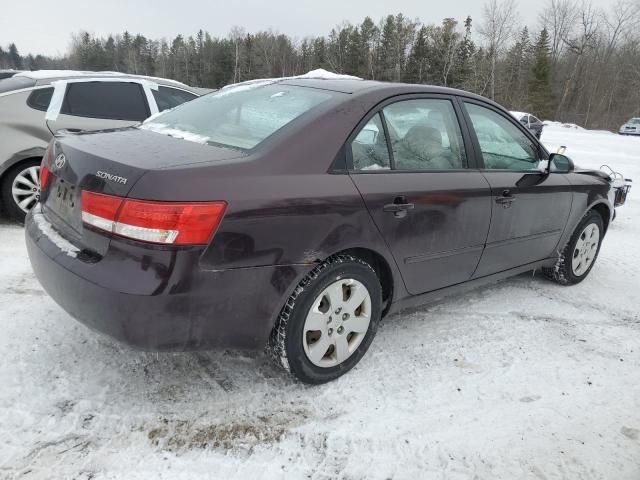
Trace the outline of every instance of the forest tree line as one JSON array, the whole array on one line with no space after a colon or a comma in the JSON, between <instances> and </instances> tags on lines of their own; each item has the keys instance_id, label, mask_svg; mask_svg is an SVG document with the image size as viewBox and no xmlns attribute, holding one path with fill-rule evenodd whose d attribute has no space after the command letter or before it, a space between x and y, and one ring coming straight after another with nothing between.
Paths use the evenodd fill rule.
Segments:
<instances>
[{"instance_id":1,"label":"forest tree line","mask_svg":"<svg viewBox=\"0 0 640 480\"><path fill-rule=\"evenodd\" d=\"M629 118L640 114L640 3L636 0L619 0L607 10L597 8L588 0L549 0L542 6L535 27L529 28L520 24L515 0L490 0L484 5L481 19L467 17L463 22L448 17L438 24L420 22L401 14L389 15L376 22L368 16L359 24L344 22L330 31L328 35L298 39L273 31L250 32L235 26L226 37L216 37L203 30L189 36L179 35L172 39L153 39L127 32L102 38L84 32L74 35L66 56L53 58L41 55L21 56L15 44L0 49L0 68L107 70L171 78L195 86L218 88L227 84L253 79L295 75L319 68L369 79L439 85L464 89L493 99L512 110L528 111L542 118L576 123L589 128L615 128Z\"/></svg>"}]
</instances>

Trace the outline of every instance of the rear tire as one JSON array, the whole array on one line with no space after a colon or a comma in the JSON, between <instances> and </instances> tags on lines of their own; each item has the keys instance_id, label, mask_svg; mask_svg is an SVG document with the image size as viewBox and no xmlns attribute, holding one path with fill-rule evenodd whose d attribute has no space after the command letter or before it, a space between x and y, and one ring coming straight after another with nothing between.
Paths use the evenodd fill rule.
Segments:
<instances>
[{"instance_id":1,"label":"rear tire","mask_svg":"<svg viewBox=\"0 0 640 480\"><path fill-rule=\"evenodd\" d=\"M8 216L19 223L24 223L27 212L37 204L40 196L39 171L41 160L37 159L22 161L7 171L3 177L0 186L3 207ZM34 174L38 182L34 181Z\"/></svg>"},{"instance_id":2,"label":"rear tire","mask_svg":"<svg viewBox=\"0 0 640 480\"><path fill-rule=\"evenodd\" d=\"M563 249L554 267L543 268L543 273L552 280L562 285L574 285L585 279L595 263L604 234L604 221L598 212L590 209L585 215L574 231L570 239Z\"/></svg>"},{"instance_id":3,"label":"rear tire","mask_svg":"<svg viewBox=\"0 0 640 480\"><path fill-rule=\"evenodd\" d=\"M310 384L321 384L340 377L356 365L367 351L376 333L381 316L382 292L380 282L373 268L363 260L349 255L336 255L314 268L298 285L283 307L272 331L267 348L268 352L277 363L300 381Z\"/></svg>"}]
</instances>

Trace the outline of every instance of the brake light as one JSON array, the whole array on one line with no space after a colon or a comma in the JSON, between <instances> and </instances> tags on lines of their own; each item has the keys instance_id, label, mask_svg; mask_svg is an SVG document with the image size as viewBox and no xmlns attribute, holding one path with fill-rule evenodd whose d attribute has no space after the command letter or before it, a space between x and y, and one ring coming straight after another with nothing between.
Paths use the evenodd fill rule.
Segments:
<instances>
[{"instance_id":1,"label":"brake light","mask_svg":"<svg viewBox=\"0 0 640 480\"><path fill-rule=\"evenodd\" d=\"M84 191L81 196L82 221L86 224L102 230L139 241L162 244L187 245L206 244L222 219L226 206L226 202L159 202L130 199Z\"/></svg>"},{"instance_id":2,"label":"brake light","mask_svg":"<svg viewBox=\"0 0 640 480\"><path fill-rule=\"evenodd\" d=\"M48 168L44 166L41 166L39 174L39 179L41 191L47 187L49 180L50 176L50 172Z\"/></svg>"},{"instance_id":3,"label":"brake light","mask_svg":"<svg viewBox=\"0 0 640 480\"><path fill-rule=\"evenodd\" d=\"M40 185L41 190L45 189L48 184L50 177L51 173L46 165L51 165L53 158L53 147L49 146L41 163L39 175L39 179Z\"/></svg>"}]
</instances>

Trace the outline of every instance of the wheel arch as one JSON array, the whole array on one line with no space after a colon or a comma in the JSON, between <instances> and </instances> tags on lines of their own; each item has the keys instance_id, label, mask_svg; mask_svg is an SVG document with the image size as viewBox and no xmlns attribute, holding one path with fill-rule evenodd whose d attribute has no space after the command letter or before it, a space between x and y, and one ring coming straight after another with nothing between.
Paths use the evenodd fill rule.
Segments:
<instances>
[{"instance_id":1,"label":"wheel arch","mask_svg":"<svg viewBox=\"0 0 640 480\"><path fill-rule=\"evenodd\" d=\"M606 233L612 217L613 212L611 207L607 203L603 201L592 203L587 210L587 212L592 210L597 212L601 217L603 221L604 229L605 233Z\"/></svg>"},{"instance_id":2,"label":"wheel arch","mask_svg":"<svg viewBox=\"0 0 640 480\"><path fill-rule=\"evenodd\" d=\"M393 300L394 293L394 276L391 266L385 257L381 254L369 248L361 247L353 247L335 253L332 255L350 255L365 261L370 264L376 273L381 284L382 292L383 309L382 313L383 317L388 312Z\"/></svg>"},{"instance_id":3,"label":"wheel arch","mask_svg":"<svg viewBox=\"0 0 640 480\"><path fill-rule=\"evenodd\" d=\"M34 160L41 160L44 155L46 151L46 148L40 147L35 147L17 153L4 162L0 166L0 182L7 172L17 165L23 162Z\"/></svg>"}]
</instances>

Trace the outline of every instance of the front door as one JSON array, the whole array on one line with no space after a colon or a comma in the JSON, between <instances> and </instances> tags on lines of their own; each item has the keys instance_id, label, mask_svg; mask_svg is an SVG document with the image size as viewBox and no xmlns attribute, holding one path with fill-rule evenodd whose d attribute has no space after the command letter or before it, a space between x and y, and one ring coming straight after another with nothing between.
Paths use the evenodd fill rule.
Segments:
<instances>
[{"instance_id":1,"label":"front door","mask_svg":"<svg viewBox=\"0 0 640 480\"><path fill-rule=\"evenodd\" d=\"M569 182L564 175L555 173L547 174L540 171L540 161L544 155L539 145L521 130L510 117L486 105L464 101L476 147L480 152L484 167L482 171L491 188L492 219L485 250L474 277L484 276L547 258L554 254L571 210L572 194Z\"/></svg>"},{"instance_id":2,"label":"front door","mask_svg":"<svg viewBox=\"0 0 640 480\"><path fill-rule=\"evenodd\" d=\"M414 98L390 103L368 120L351 143L351 177L362 196L369 212L388 245L401 272L408 291L412 294L418 294L466 281L471 277L480 259L489 228L491 208L488 182L479 171L468 168L465 145L452 100L446 97Z\"/></svg>"}]
</instances>

